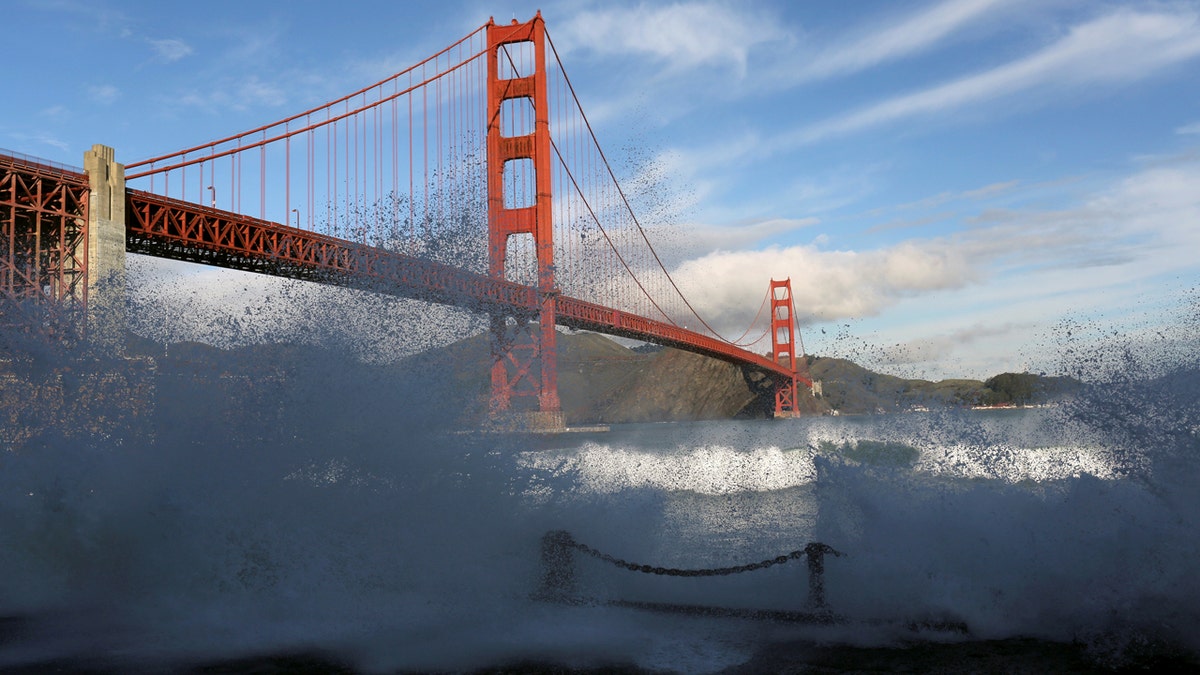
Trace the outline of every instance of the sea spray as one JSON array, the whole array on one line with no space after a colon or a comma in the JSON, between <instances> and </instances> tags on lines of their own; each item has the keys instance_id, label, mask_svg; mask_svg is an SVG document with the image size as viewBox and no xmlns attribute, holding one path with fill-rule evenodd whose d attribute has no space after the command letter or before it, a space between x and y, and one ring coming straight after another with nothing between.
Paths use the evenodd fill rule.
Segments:
<instances>
[{"instance_id":1,"label":"sea spray","mask_svg":"<svg viewBox=\"0 0 1200 675\"><path fill-rule=\"evenodd\" d=\"M99 362L44 350L11 367L22 379L39 381L59 408L33 406L18 417L24 426L0 458L0 614L6 617L0 667L71 661L140 670L294 651L322 652L364 671L471 669L532 660L565 665L632 664L648 669L711 672L743 662L780 640L880 646L922 637L913 622L967 627L945 639L1029 637L1085 644L1102 664L1142 663L1144 654L1200 653L1197 580L1196 368L1183 357L1149 371L1117 367L1060 408L1002 411L939 410L907 415L616 427L608 435L541 437L463 433L447 392L461 385L431 373L403 373L342 358L335 348L268 347L212 354L175 345L151 366L142 361ZM551 529L567 529L579 540L624 560L683 569L740 565L787 553L817 539L847 554L825 564L827 601L848 623L832 627L800 627L649 614L597 604L549 605L530 599L540 580L539 540ZM577 564L579 594L594 602L636 599L718 606L795 610L805 606L806 570L799 562L717 579L664 579L582 559ZM152 379L152 407L129 405L129 381ZM103 418L111 423L97 427L72 421Z\"/></svg>"},{"instance_id":2,"label":"sea spray","mask_svg":"<svg viewBox=\"0 0 1200 675\"><path fill-rule=\"evenodd\" d=\"M455 649L460 629L513 613L510 603L524 605L533 563L525 554L538 538L518 521L510 474L497 448L466 453L437 405L436 385L409 386L315 349L301 365L265 383L253 381L259 370L203 373L196 377L159 373L153 431L136 440L92 437L80 430L48 426L0 457L1 615L22 617L43 639L8 643L0 652L0 664L17 665L51 657L142 661L216 658L304 647L370 653L378 645L398 664L415 667L472 658Z\"/></svg>"},{"instance_id":3,"label":"sea spray","mask_svg":"<svg viewBox=\"0 0 1200 675\"><path fill-rule=\"evenodd\" d=\"M1196 345L1195 326L1175 326L1168 345L1114 335L1066 350L1065 372L1090 378L1075 397L1059 407L1024 416L1020 425L991 424L1002 411L974 414L949 412L931 417L924 436L927 447L913 472L863 465L834 456L817 456L818 537L844 546L851 554L828 569L833 601L848 614L864 619L905 616L952 617L968 626L974 638L1032 637L1086 645L1096 663L1116 667L1151 663L1156 659L1200 652L1200 583L1194 571L1200 544L1194 534L1200 526L1200 440L1195 421L1200 418L1195 351L1176 349L1181 344ZM894 427L882 417L871 426Z\"/></svg>"}]
</instances>

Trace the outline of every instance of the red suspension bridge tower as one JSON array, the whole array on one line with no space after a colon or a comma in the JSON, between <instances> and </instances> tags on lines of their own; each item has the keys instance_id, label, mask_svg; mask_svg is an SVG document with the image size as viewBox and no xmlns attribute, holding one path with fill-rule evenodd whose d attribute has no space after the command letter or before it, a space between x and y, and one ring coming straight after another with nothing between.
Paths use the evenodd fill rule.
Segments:
<instances>
[{"instance_id":1,"label":"red suspension bridge tower","mask_svg":"<svg viewBox=\"0 0 1200 675\"><path fill-rule=\"evenodd\" d=\"M797 363L795 338L799 334L795 329L795 311L790 278L781 281L771 280L769 291L771 310L772 361L788 367L793 371L790 380L777 380L775 394L776 402L775 417L787 417L799 415L798 381L803 381L811 388L811 382L799 372L802 366Z\"/></svg>"},{"instance_id":2,"label":"red suspension bridge tower","mask_svg":"<svg viewBox=\"0 0 1200 675\"><path fill-rule=\"evenodd\" d=\"M487 27L488 54L487 77L487 119L489 275L505 280L508 239L515 235L532 234L536 257L538 304L536 329L531 322L534 316L493 313L491 321L492 378L491 411L493 418L506 416L511 410L513 396L537 396L536 426L563 427L557 382L555 275L553 231L551 153L547 89L545 29L540 10L531 21L502 26L490 21ZM504 135L515 126L508 117L532 108L534 128L526 134ZM534 184L533 203L507 203L505 197L517 194L516 185L506 185L506 179ZM533 51L532 72L521 73L507 46L521 52Z\"/></svg>"}]
</instances>

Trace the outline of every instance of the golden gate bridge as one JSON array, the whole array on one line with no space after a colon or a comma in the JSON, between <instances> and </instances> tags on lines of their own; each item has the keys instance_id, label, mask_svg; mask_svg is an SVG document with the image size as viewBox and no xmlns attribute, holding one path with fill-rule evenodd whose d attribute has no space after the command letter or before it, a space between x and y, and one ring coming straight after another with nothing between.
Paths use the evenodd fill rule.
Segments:
<instances>
[{"instance_id":1,"label":"golden gate bridge","mask_svg":"<svg viewBox=\"0 0 1200 675\"><path fill-rule=\"evenodd\" d=\"M740 338L724 338L697 312L662 263L591 128L540 15L525 23L486 24L409 69L323 105L229 137L121 166L110 147L94 146L81 170L14 153L0 152L0 323L56 327L56 337L123 340L124 255L128 252L341 286L467 308L491 316L491 413L495 419L514 415L539 428L562 428L557 382L555 326L589 330L701 353L762 372L774 383L776 416L797 414L799 385L811 386L796 327L790 280L770 280L756 319ZM769 334L772 348L764 355L751 350ZM749 340L765 313L767 318L758 337ZM49 314L72 319L47 322Z\"/></svg>"}]
</instances>

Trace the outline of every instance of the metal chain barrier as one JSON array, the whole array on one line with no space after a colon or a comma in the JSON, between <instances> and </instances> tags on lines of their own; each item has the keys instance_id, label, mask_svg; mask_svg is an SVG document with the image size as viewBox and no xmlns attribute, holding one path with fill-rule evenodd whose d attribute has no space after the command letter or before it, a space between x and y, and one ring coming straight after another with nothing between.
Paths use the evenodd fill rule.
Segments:
<instances>
[{"instance_id":1,"label":"metal chain barrier","mask_svg":"<svg viewBox=\"0 0 1200 675\"><path fill-rule=\"evenodd\" d=\"M808 607L817 612L822 620L828 617L824 591L824 559L826 555L841 557L842 553L823 543L811 542L803 549L750 564L717 568L679 569L635 563L618 558L578 542L565 529L546 532L542 539L541 552L543 568L542 585L534 595L538 599L560 602L578 602L575 592L575 576L572 553L576 551L627 570L649 574L680 577L699 577L722 576L758 570L785 563L803 557L807 558L809 588ZM697 611L696 607L686 608L637 602L624 604L628 606L667 609L671 611ZM811 613L800 615L810 619L816 616ZM719 610L727 614L734 610Z\"/></svg>"},{"instance_id":2,"label":"metal chain barrier","mask_svg":"<svg viewBox=\"0 0 1200 675\"><path fill-rule=\"evenodd\" d=\"M846 619L829 608L825 598L824 565L826 556L842 557L847 555L821 542L808 542L803 549L751 564L713 568L681 569L634 563L600 551L577 541L566 530L550 530L541 539L542 578L540 586L530 595L533 600L571 605L605 604L611 606L641 610L712 617L726 617L819 624L843 623ZM575 551L626 570L653 575L680 577L701 577L724 576L763 569L806 557L808 576L808 595L802 609L760 609L628 599L596 599L577 592ZM908 625L914 630L929 628L967 634L969 630L963 621L952 619Z\"/></svg>"},{"instance_id":3,"label":"metal chain barrier","mask_svg":"<svg viewBox=\"0 0 1200 675\"><path fill-rule=\"evenodd\" d=\"M723 576L753 571L785 563L806 556L806 550L797 550L784 555L754 563L736 566L701 569L680 569L634 563L604 553L584 544L571 540L559 542L593 557L625 569L643 573L668 576L693 577Z\"/></svg>"}]
</instances>

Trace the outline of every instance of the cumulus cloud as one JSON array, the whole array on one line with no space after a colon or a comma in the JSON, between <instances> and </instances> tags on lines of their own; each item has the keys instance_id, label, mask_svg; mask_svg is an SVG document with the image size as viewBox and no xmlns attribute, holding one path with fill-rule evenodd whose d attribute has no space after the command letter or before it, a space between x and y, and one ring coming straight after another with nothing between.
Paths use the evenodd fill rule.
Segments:
<instances>
[{"instance_id":1,"label":"cumulus cloud","mask_svg":"<svg viewBox=\"0 0 1200 675\"><path fill-rule=\"evenodd\" d=\"M944 360L954 345L972 344L973 364L962 362L948 372L986 374L1019 368L1019 347L1051 332L1066 311L1083 316L1100 316L1144 303L1148 292L1156 305L1196 280L1199 269L1194 252L1200 248L1200 194L1193 187L1200 183L1200 161L1147 166L1106 184L1100 184L1076 205L1054 210L1027 208L991 213L979 229L958 235L953 242L960 254L985 275L985 281L962 292L945 294L937 305L927 305L918 320L894 315L890 331L899 345L884 355L888 363L933 363ZM987 329L1010 329L1011 335L988 335ZM962 326L983 327L977 332Z\"/></svg>"},{"instance_id":2,"label":"cumulus cloud","mask_svg":"<svg viewBox=\"0 0 1200 675\"><path fill-rule=\"evenodd\" d=\"M718 251L681 264L672 274L698 312L714 325L745 327L750 324L759 301L767 291L767 278L780 279L791 277L798 317L802 323L878 314L902 298L931 291L961 288L978 279L966 258L954 249L939 242L910 242L872 251L825 251L815 246L773 247L757 251Z\"/></svg>"},{"instance_id":3,"label":"cumulus cloud","mask_svg":"<svg viewBox=\"0 0 1200 675\"><path fill-rule=\"evenodd\" d=\"M1013 344L1004 345L1005 334L1032 336L1035 326L1054 322L1066 308L1084 312L1104 309L1109 303L1127 300L1130 289L1153 287L1156 279L1194 278L1197 268L1194 251L1200 250L1200 191L1200 161L1144 167L1120 178L1097 186L1075 204L1053 210L1037 206L1039 186L999 183L956 195L1003 194L1006 200L1031 199L1034 206L999 209L980 206L972 227L938 238L914 239L889 247L863 251L826 250L818 236L815 244L754 250L719 250L690 259L671 270L675 280L701 316L726 337L735 337L749 326L771 279L792 278L798 317L802 324L865 318L885 314L909 298L936 294L944 300L926 306L920 322L894 317L888 321L902 327L897 345L881 357L889 364L934 362L950 353L950 345L993 344L1012 355Z\"/></svg>"}]
</instances>

